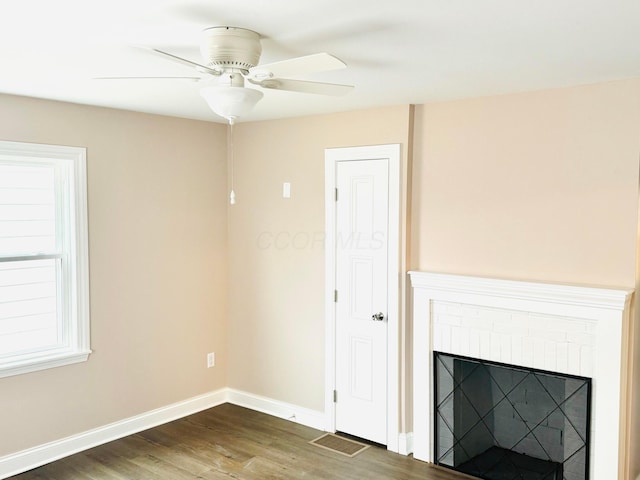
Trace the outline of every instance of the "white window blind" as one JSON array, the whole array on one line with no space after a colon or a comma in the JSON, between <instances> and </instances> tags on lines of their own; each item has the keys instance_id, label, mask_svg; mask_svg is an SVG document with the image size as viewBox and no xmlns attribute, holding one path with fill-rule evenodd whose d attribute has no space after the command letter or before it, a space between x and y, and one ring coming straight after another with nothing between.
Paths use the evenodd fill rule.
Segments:
<instances>
[{"instance_id":1,"label":"white window blind","mask_svg":"<svg viewBox=\"0 0 640 480\"><path fill-rule=\"evenodd\" d=\"M11 142L0 142L0 377L87 360L89 352L88 266L87 249L85 150L81 148L26 144Z\"/></svg>"}]
</instances>

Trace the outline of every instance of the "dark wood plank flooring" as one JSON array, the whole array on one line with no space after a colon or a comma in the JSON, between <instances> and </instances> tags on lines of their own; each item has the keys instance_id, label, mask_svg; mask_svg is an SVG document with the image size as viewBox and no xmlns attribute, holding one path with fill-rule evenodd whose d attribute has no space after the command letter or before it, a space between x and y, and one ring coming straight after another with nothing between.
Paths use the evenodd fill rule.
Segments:
<instances>
[{"instance_id":1,"label":"dark wood plank flooring","mask_svg":"<svg viewBox=\"0 0 640 480\"><path fill-rule=\"evenodd\" d=\"M317 430L230 404L225 404L152 429L147 430L74 455L11 478L15 480L216 480L224 479L257 480L277 479L339 480L462 480L470 477L389 452L382 448L372 447L351 458L308 444L323 433Z\"/></svg>"}]
</instances>

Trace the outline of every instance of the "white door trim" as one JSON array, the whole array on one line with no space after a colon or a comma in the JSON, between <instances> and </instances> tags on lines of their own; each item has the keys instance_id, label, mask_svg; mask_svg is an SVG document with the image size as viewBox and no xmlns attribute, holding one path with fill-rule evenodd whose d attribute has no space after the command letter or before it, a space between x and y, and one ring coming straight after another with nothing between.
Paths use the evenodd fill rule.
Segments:
<instances>
[{"instance_id":1,"label":"white door trim","mask_svg":"<svg viewBox=\"0 0 640 480\"><path fill-rule=\"evenodd\" d=\"M338 161L346 161L380 159L389 159L389 184L388 275L388 321L387 350L388 354L387 375L387 449L394 452L399 452L399 410L400 396L399 373L399 351L400 323L399 319L400 273L400 163L401 157L400 144L325 149L325 311L325 401L326 431L335 431L335 405L333 399L333 393L336 383L335 366L335 310L334 295L336 279L335 222L335 210L336 166Z\"/></svg>"}]
</instances>

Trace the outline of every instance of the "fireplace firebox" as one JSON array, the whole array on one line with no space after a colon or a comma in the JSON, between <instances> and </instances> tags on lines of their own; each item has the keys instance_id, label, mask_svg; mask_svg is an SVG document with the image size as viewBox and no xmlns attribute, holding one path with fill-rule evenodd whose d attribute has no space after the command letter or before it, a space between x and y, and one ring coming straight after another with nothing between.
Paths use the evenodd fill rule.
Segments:
<instances>
[{"instance_id":1,"label":"fireplace firebox","mask_svg":"<svg viewBox=\"0 0 640 480\"><path fill-rule=\"evenodd\" d=\"M589 446L591 395L591 380L587 378L498 363L434 351L434 402L435 420L434 431L435 463L487 480L589 480Z\"/></svg>"}]
</instances>

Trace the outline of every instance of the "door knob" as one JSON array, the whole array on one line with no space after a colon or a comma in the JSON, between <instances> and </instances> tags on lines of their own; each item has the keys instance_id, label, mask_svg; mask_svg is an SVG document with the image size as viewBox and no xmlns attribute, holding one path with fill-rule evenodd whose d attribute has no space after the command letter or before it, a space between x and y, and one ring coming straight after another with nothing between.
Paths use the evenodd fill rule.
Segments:
<instances>
[{"instance_id":1,"label":"door knob","mask_svg":"<svg viewBox=\"0 0 640 480\"><path fill-rule=\"evenodd\" d=\"M383 321L384 319L384 315L382 312L378 312L378 313L372 315L372 320L375 321Z\"/></svg>"}]
</instances>

